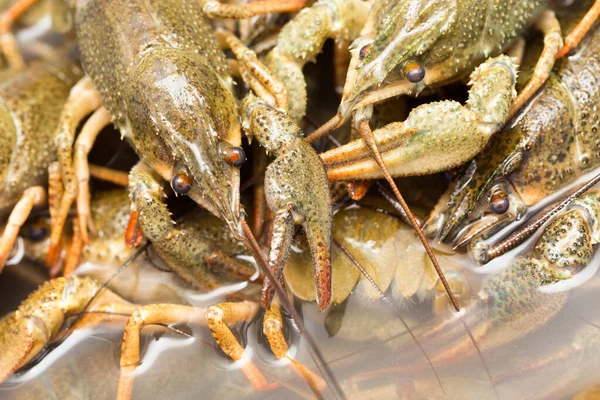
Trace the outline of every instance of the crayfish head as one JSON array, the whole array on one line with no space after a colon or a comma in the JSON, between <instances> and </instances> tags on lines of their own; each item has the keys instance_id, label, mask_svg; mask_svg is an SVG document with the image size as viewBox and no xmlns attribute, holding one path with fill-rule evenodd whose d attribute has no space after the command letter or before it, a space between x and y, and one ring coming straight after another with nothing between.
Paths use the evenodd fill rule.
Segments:
<instances>
[{"instance_id":1,"label":"crayfish head","mask_svg":"<svg viewBox=\"0 0 600 400\"><path fill-rule=\"evenodd\" d=\"M171 184L172 189L178 194L186 195L216 216L225 220L234 233L241 232L239 226L240 207L239 200L240 167L246 159L241 144L241 131L235 98L227 82L220 76L198 54L174 50L152 51L136 68L135 79L128 86L127 108L132 140L139 156Z\"/></svg>"},{"instance_id":2,"label":"crayfish head","mask_svg":"<svg viewBox=\"0 0 600 400\"><path fill-rule=\"evenodd\" d=\"M477 193L471 192L467 193L446 211L445 224L440 235L444 240L452 243L455 249L468 246L477 260L483 261L476 250L478 246L470 246L470 244L481 241L493 235L511 223L520 219L527 210L520 197L509 182L504 180L499 180L486 187L483 191ZM462 190L469 191L468 187Z\"/></svg>"},{"instance_id":3,"label":"crayfish head","mask_svg":"<svg viewBox=\"0 0 600 400\"><path fill-rule=\"evenodd\" d=\"M344 95L339 111L344 117L356 108L400 94L418 94L424 87L436 84L440 77L436 70L440 49L438 44L441 38L447 35L456 22L456 12L453 7L443 1L426 2L420 1L400 1L389 9L381 10L376 17L380 21L368 23L366 32L352 44L352 65L356 65L356 69L349 70L348 79L352 84L347 86L350 90Z\"/></svg>"}]
</instances>

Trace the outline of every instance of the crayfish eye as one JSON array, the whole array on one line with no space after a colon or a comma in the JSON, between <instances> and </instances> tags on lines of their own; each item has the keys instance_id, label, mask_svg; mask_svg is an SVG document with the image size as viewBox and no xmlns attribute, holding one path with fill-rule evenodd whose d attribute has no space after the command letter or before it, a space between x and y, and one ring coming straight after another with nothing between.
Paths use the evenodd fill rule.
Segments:
<instances>
[{"instance_id":1,"label":"crayfish eye","mask_svg":"<svg viewBox=\"0 0 600 400\"><path fill-rule=\"evenodd\" d=\"M240 147L231 147L225 155L225 159L228 164L234 167L238 167L238 168L242 166L246 160L246 155L244 150Z\"/></svg>"},{"instance_id":2,"label":"crayfish eye","mask_svg":"<svg viewBox=\"0 0 600 400\"><path fill-rule=\"evenodd\" d=\"M489 204L490 209L493 213L498 214L503 214L508 210L509 206L509 201L504 193L496 193L491 196Z\"/></svg>"},{"instance_id":3,"label":"crayfish eye","mask_svg":"<svg viewBox=\"0 0 600 400\"><path fill-rule=\"evenodd\" d=\"M27 236L31 241L39 242L43 240L47 237L48 233L48 228L46 224L42 221L38 221L29 227L27 232Z\"/></svg>"},{"instance_id":4,"label":"crayfish eye","mask_svg":"<svg viewBox=\"0 0 600 400\"><path fill-rule=\"evenodd\" d=\"M179 170L172 179L171 184L172 188L176 193L181 194L185 194L189 192L191 188L191 179L189 175L186 171Z\"/></svg>"},{"instance_id":5,"label":"crayfish eye","mask_svg":"<svg viewBox=\"0 0 600 400\"><path fill-rule=\"evenodd\" d=\"M359 60L361 60L362 61L366 56L370 50L372 46L372 43L369 43L361 48L359 52Z\"/></svg>"},{"instance_id":6,"label":"crayfish eye","mask_svg":"<svg viewBox=\"0 0 600 400\"><path fill-rule=\"evenodd\" d=\"M416 63L409 63L404 67L404 72L407 80L412 83L416 83L420 82L424 79L425 75L425 69L420 65Z\"/></svg>"}]
</instances>

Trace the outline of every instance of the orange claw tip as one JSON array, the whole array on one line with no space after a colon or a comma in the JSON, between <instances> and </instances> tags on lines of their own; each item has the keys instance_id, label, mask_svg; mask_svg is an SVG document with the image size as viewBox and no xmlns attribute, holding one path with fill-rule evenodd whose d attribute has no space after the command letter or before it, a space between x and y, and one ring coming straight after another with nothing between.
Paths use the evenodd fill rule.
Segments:
<instances>
[{"instance_id":1,"label":"orange claw tip","mask_svg":"<svg viewBox=\"0 0 600 400\"><path fill-rule=\"evenodd\" d=\"M325 294L320 294L318 299L319 311L319 312L323 312L328 310L331 304L331 294L330 292Z\"/></svg>"},{"instance_id":2,"label":"orange claw tip","mask_svg":"<svg viewBox=\"0 0 600 400\"><path fill-rule=\"evenodd\" d=\"M125 236L125 240L126 244L129 248L134 248L138 247L141 243L143 239L143 233L139 225L138 212L133 210L130 214L130 218L128 224Z\"/></svg>"},{"instance_id":3,"label":"orange claw tip","mask_svg":"<svg viewBox=\"0 0 600 400\"><path fill-rule=\"evenodd\" d=\"M348 182L347 187L348 193L352 200L359 201L365 196L369 189L371 185L371 181L365 180L363 181L354 181Z\"/></svg>"},{"instance_id":4,"label":"orange claw tip","mask_svg":"<svg viewBox=\"0 0 600 400\"><path fill-rule=\"evenodd\" d=\"M319 307L319 312L324 312L330 307L332 300L331 293L332 295L331 282L331 269L329 265L328 265L318 269L316 277L317 281L317 299Z\"/></svg>"}]
</instances>

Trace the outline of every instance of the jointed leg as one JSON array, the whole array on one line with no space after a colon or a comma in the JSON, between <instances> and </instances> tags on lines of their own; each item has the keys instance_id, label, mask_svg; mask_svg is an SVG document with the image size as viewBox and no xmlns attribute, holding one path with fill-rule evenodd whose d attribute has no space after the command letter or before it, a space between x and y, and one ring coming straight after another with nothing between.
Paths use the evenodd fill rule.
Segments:
<instances>
[{"instance_id":1,"label":"jointed leg","mask_svg":"<svg viewBox=\"0 0 600 400\"><path fill-rule=\"evenodd\" d=\"M564 41L564 45L560 51L556 54L556 58L560 58L564 56L572 49L576 47L591 28L595 22L600 16L600 0L596 0L593 6L579 23L569 34Z\"/></svg>"},{"instance_id":2,"label":"jointed leg","mask_svg":"<svg viewBox=\"0 0 600 400\"><path fill-rule=\"evenodd\" d=\"M257 85L257 81L275 97L277 103L276 106L281 109L287 110L287 101L288 95L285 87L258 58L254 52L246 47L232 32L221 30L217 32L218 39L225 45L222 47L229 47L234 53L240 64L240 69L242 76L246 75L244 69L250 72L256 81L250 77L249 85L258 93L264 92L264 89Z\"/></svg>"},{"instance_id":3,"label":"jointed leg","mask_svg":"<svg viewBox=\"0 0 600 400\"><path fill-rule=\"evenodd\" d=\"M127 188L129 184L129 173L114 169L93 164L88 164L89 171L89 175L94 178L115 184L122 187Z\"/></svg>"},{"instance_id":4,"label":"jointed leg","mask_svg":"<svg viewBox=\"0 0 600 400\"><path fill-rule=\"evenodd\" d=\"M67 277L71 275L75 270L79 264L80 257L83 249L84 243L79 226L80 226L79 219L82 217L76 216L72 219L73 229L73 235L69 251L66 258L65 265L63 271L63 276Z\"/></svg>"},{"instance_id":5,"label":"jointed leg","mask_svg":"<svg viewBox=\"0 0 600 400\"><path fill-rule=\"evenodd\" d=\"M83 127L75 145L74 167L78 183L78 188L72 187L77 191L64 194L63 201L72 200L75 195L77 196L77 208L79 220L79 230L83 243L88 243L88 222L91 222L90 215L90 203L89 180L90 175L87 157L98 135L103 128L111 123L112 119L109 112L103 106L92 114Z\"/></svg>"},{"instance_id":6,"label":"jointed leg","mask_svg":"<svg viewBox=\"0 0 600 400\"><path fill-rule=\"evenodd\" d=\"M0 16L0 49L6 58L10 68L17 69L23 68L25 64L23 57L20 51L15 37L12 32L13 23L24 13L39 0L17 0L14 4Z\"/></svg>"},{"instance_id":7,"label":"jointed leg","mask_svg":"<svg viewBox=\"0 0 600 400\"><path fill-rule=\"evenodd\" d=\"M64 190L63 184L60 173L60 164L56 161L49 165L48 170L49 181L48 184L48 201L51 223L55 223L54 222L57 216L58 209Z\"/></svg>"},{"instance_id":8,"label":"jointed leg","mask_svg":"<svg viewBox=\"0 0 600 400\"><path fill-rule=\"evenodd\" d=\"M252 88L253 91L262 99L268 103L275 105L280 103L277 99L263 83L258 79L254 76L250 70L243 65L240 65L239 69L242 78L245 83Z\"/></svg>"},{"instance_id":9,"label":"jointed leg","mask_svg":"<svg viewBox=\"0 0 600 400\"><path fill-rule=\"evenodd\" d=\"M545 10L540 17L536 24L537 28L543 32L544 36L544 48L536 65L532 76L525 88L520 92L517 98L511 107L507 120L513 117L520 108L532 97L548 78L554 65L555 57L563 45L561 33L560 25L553 11Z\"/></svg>"},{"instance_id":10,"label":"jointed leg","mask_svg":"<svg viewBox=\"0 0 600 400\"><path fill-rule=\"evenodd\" d=\"M45 203L46 199L46 192L41 186L34 186L25 190L21 198L13 209L9 217L7 224L0 240L0 273L5 265L9 255L18 236L19 231L24 222L27 220L33 207Z\"/></svg>"},{"instance_id":11,"label":"jointed leg","mask_svg":"<svg viewBox=\"0 0 600 400\"><path fill-rule=\"evenodd\" d=\"M116 320L126 322L130 315L139 308L139 306L129 302L124 299L110 290L105 288L99 294L79 318L73 329L79 329L83 328L90 329L94 328L100 324L104 324Z\"/></svg>"},{"instance_id":12,"label":"jointed leg","mask_svg":"<svg viewBox=\"0 0 600 400\"><path fill-rule=\"evenodd\" d=\"M77 192L77 184L73 165L72 150L75 133L78 124L86 115L95 110L101 106L100 96L90 80L87 76L77 83L72 89L69 97L61 115L58 128L59 130L56 140L57 154L64 185L64 192L59 209L51 230L50 245L47 261L48 263L55 258L55 254L69 210Z\"/></svg>"},{"instance_id":13,"label":"jointed leg","mask_svg":"<svg viewBox=\"0 0 600 400\"><path fill-rule=\"evenodd\" d=\"M304 7L306 0L291 0L287 1L277 0L260 0L241 5L235 4L224 4L216 0L198 0L202 6L204 14L211 18L225 18L244 19L263 14L272 13L281 13L298 11Z\"/></svg>"},{"instance_id":14,"label":"jointed leg","mask_svg":"<svg viewBox=\"0 0 600 400\"><path fill-rule=\"evenodd\" d=\"M204 319L205 314L204 310L188 306L168 304L154 304L145 306L139 308L131 314L125 328L121 350L120 366L121 368L117 397L118 400L130 400L133 387L133 373L135 369L140 363L140 331L145 325L159 323L166 324L179 322L184 323L192 322L199 323Z\"/></svg>"},{"instance_id":15,"label":"jointed leg","mask_svg":"<svg viewBox=\"0 0 600 400\"><path fill-rule=\"evenodd\" d=\"M225 353L235 361L239 361L242 357L244 350L230 330L227 324L252 319L258 310L258 305L252 302L245 301L238 303L222 303L209 308L205 318L212 335L219 346ZM254 387L258 390L271 390L275 385L269 385L265 377L251 361L249 361L242 366L242 370Z\"/></svg>"},{"instance_id":16,"label":"jointed leg","mask_svg":"<svg viewBox=\"0 0 600 400\"><path fill-rule=\"evenodd\" d=\"M50 227L55 223L57 217L60 200L62 197L64 189L60 173L60 164L56 161L49 165L48 170L48 202L50 217ZM55 252L54 258L46 263L50 269L50 277L53 278L59 275L60 266L61 247L59 246Z\"/></svg>"},{"instance_id":17,"label":"jointed leg","mask_svg":"<svg viewBox=\"0 0 600 400\"><path fill-rule=\"evenodd\" d=\"M320 394L327 386L325 381L305 366L288 355L288 346L282 331L282 317L279 305L274 301L270 308L266 310L263 321L263 331L269 342L270 347L277 359L286 358L290 360L295 371L299 375L306 381L319 398Z\"/></svg>"}]
</instances>

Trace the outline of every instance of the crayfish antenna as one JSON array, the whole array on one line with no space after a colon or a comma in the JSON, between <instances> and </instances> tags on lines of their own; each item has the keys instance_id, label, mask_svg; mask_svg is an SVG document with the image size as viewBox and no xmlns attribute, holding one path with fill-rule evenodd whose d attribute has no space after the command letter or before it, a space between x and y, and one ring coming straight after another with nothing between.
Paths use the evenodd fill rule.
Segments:
<instances>
[{"instance_id":1,"label":"crayfish antenna","mask_svg":"<svg viewBox=\"0 0 600 400\"><path fill-rule=\"evenodd\" d=\"M567 36L564 41L564 46L555 56L556 59L563 57L569 53L574 48L578 46L580 42L600 16L600 1L596 0L591 8L582 19L579 23Z\"/></svg>"},{"instance_id":2,"label":"crayfish antenna","mask_svg":"<svg viewBox=\"0 0 600 400\"><path fill-rule=\"evenodd\" d=\"M373 133L369 125L369 119L362 119L359 124L359 130L367 147L369 148L376 162L382 171L386 180L391 187L392 191L397 199L409 220L412 226L415 230L427 253L432 262L435 269L456 311L460 311L460 306L454 295L428 242L415 218L400 192L389 172L377 147Z\"/></svg>"},{"instance_id":3,"label":"crayfish antenna","mask_svg":"<svg viewBox=\"0 0 600 400\"><path fill-rule=\"evenodd\" d=\"M312 133L305 137L305 142L311 143L315 141L336 129L344 122L342 116L339 112L327 122L326 122Z\"/></svg>"}]
</instances>

